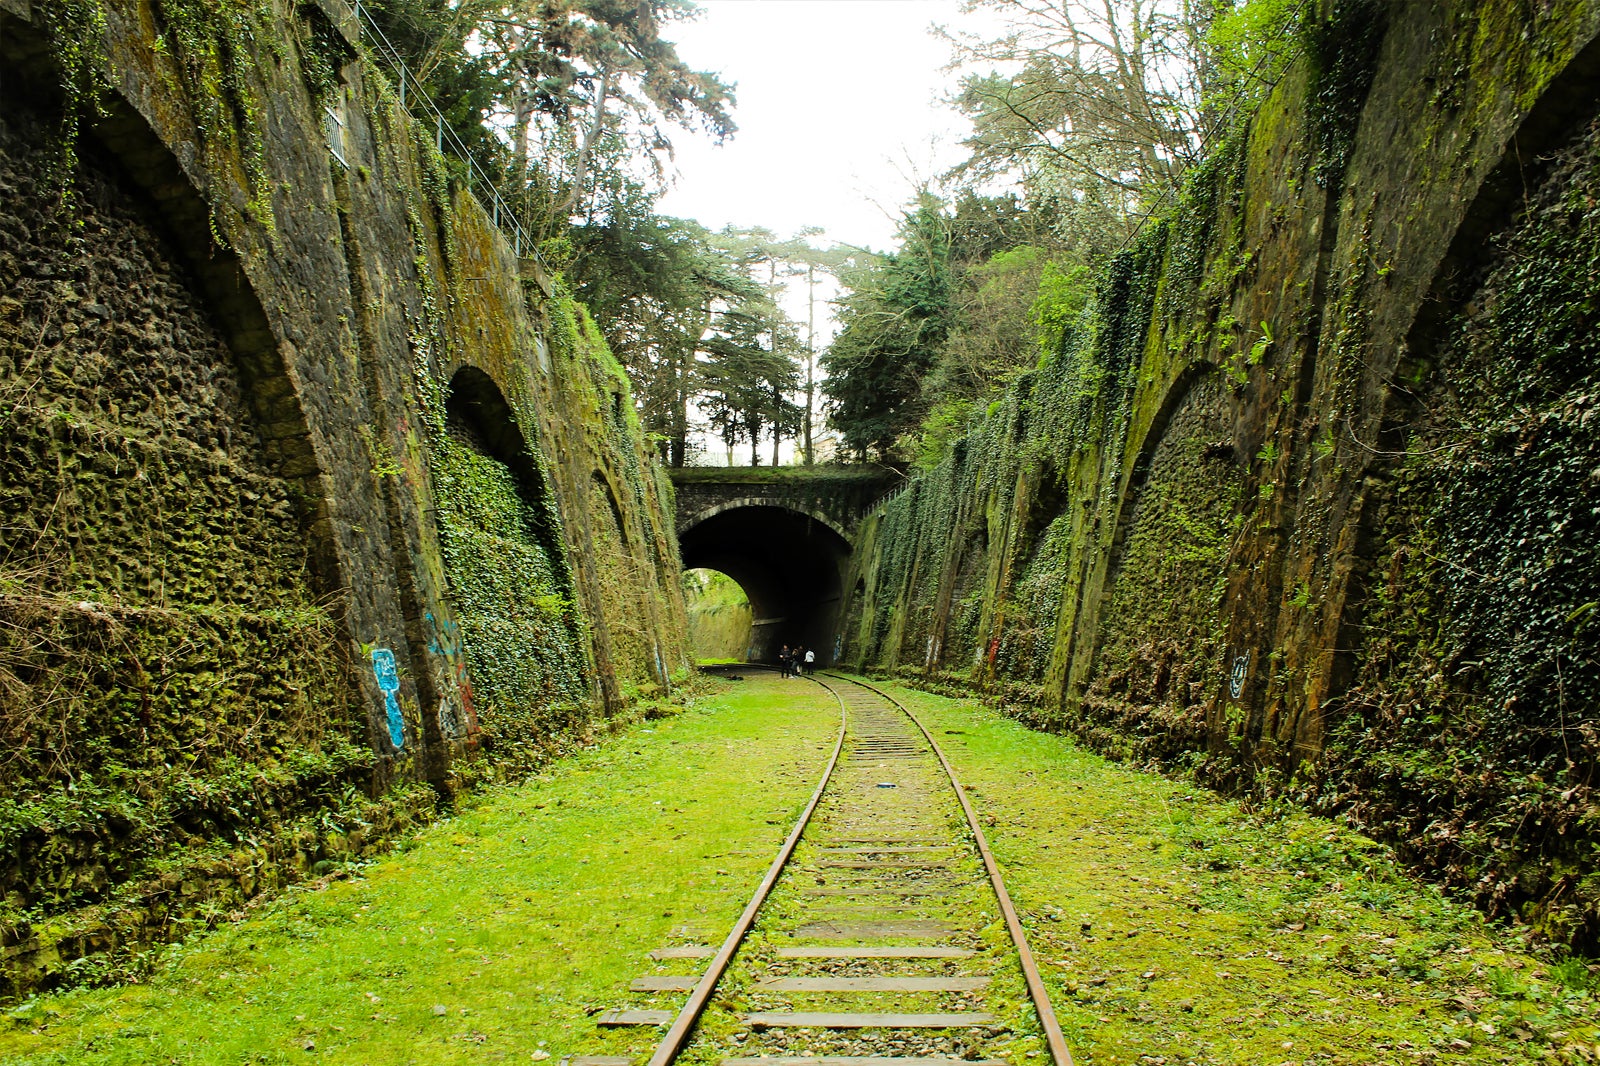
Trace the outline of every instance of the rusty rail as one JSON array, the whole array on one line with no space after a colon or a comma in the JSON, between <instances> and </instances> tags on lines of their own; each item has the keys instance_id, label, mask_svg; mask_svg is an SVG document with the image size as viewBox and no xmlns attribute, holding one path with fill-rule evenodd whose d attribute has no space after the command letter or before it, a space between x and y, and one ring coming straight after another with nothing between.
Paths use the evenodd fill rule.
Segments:
<instances>
[{"instance_id":1,"label":"rusty rail","mask_svg":"<svg viewBox=\"0 0 1600 1066\"><path fill-rule=\"evenodd\" d=\"M841 721L836 744L817 787L745 909L648 1062L647 1066L669 1066L683 1047L762 906L783 871L828 786L843 750L849 715L839 691L813 675L808 677L833 694L840 705ZM829 672L823 675L831 680L857 685L878 695L906 715L919 731L941 765L954 790L996 896L1020 962L1029 994L1046 1040L1054 1066L1075 1066L1017 913L971 803L950 762L923 723L897 699L872 684ZM773 669L762 664L746 664L758 668Z\"/></svg>"},{"instance_id":2,"label":"rusty rail","mask_svg":"<svg viewBox=\"0 0 1600 1066\"><path fill-rule=\"evenodd\" d=\"M648 1066L669 1066L681 1049L711 998L716 986L796 847L812 815L824 794L842 753L849 714L837 692L829 689L840 704L840 726L834 749L816 789L743 912L648 1062Z\"/></svg>"},{"instance_id":3,"label":"rusty rail","mask_svg":"<svg viewBox=\"0 0 1600 1066\"><path fill-rule=\"evenodd\" d=\"M873 691L903 712L920 731L943 767L955 791L996 895L1009 932L1017 951L1028 989L1055 1066L1075 1066L1017 913L1003 882L1003 878L965 791L949 761L931 734L916 715L888 693L866 682L829 674L834 677Z\"/></svg>"}]
</instances>

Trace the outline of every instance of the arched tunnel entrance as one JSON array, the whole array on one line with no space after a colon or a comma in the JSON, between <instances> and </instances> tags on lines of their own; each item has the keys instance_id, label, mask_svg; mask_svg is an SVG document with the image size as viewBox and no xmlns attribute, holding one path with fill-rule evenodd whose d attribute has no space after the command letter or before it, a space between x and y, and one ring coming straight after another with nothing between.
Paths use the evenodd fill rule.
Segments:
<instances>
[{"instance_id":1,"label":"arched tunnel entrance","mask_svg":"<svg viewBox=\"0 0 1600 1066\"><path fill-rule=\"evenodd\" d=\"M680 547L684 568L719 570L741 585L750 602L752 619L748 656L751 661L775 661L781 645L800 645L816 651L819 665L832 664L845 565L851 550L850 542L831 523L784 506L755 504L729 507L702 519L680 533Z\"/></svg>"}]
</instances>

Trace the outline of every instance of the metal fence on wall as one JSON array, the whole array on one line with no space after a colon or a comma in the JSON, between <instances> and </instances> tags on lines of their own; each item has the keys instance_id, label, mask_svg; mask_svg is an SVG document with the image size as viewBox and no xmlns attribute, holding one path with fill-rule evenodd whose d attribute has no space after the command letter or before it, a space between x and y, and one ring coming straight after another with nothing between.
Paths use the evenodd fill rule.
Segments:
<instances>
[{"instance_id":1,"label":"metal fence on wall","mask_svg":"<svg viewBox=\"0 0 1600 1066\"><path fill-rule=\"evenodd\" d=\"M536 243L523 227L495 181L486 173L446 120L442 112L405 63L398 50L383 32L361 0L354 0L353 20L368 51L382 62L396 82L400 106L412 120L434 129L436 148L442 153L449 152L467 167L468 188L504 235L518 257L540 260Z\"/></svg>"}]
</instances>

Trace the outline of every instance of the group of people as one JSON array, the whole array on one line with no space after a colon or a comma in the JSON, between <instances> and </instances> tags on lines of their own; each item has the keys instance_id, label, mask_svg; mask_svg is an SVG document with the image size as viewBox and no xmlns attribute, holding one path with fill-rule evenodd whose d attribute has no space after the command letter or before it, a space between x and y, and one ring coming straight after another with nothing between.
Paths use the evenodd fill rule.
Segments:
<instances>
[{"instance_id":1,"label":"group of people","mask_svg":"<svg viewBox=\"0 0 1600 1066\"><path fill-rule=\"evenodd\" d=\"M816 658L814 650L798 646L792 649L785 643L779 653L779 662L781 677L795 677L814 672Z\"/></svg>"}]
</instances>

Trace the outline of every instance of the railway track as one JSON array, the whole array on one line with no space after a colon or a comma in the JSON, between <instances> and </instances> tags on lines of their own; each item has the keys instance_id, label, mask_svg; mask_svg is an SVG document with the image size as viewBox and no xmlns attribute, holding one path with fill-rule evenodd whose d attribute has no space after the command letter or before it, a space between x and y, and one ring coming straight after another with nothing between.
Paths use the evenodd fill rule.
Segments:
<instances>
[{"instance_id":1,"label":"railway track","mask_svg":"<svg viewBox=\"0 0 1600 1066\"><path fill-rule=\"evenodd\" d=\"M651 953L652 971L631 982L629 992L644 998L644 1005L611 1010L599 1018L601 1027L665 1026L647 1066L668 1066L678 1060L741 1066L1021 1066L1018 1058L1047 1054L1056 1066L1073 1065L1021 927L970 801L937 743L911 712L877 687L829 673L811 678L837 697L842 715L838 739L817 788L739 919L719 947L696 940L691 929ZM633 1057L582 1055L565 1060L564 1066L641 1066Z\"/></svg>"}]
</instances>

